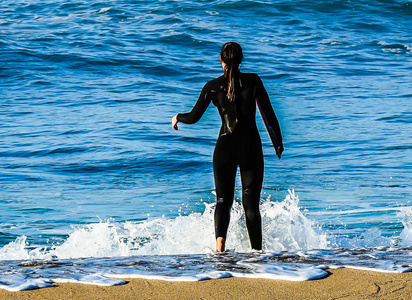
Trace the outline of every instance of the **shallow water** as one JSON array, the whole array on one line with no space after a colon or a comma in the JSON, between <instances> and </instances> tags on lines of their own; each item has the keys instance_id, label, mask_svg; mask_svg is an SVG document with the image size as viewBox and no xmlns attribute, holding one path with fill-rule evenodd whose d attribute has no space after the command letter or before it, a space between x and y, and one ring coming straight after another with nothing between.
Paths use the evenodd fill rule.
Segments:
<instances>
[{"instance_id":1,"label":"shallow water","mask_svg":"<svg viewBox=\"0 0 412 300\"><path fill-rule=\"evenodd\" d=\"M412 40L410 30L412 2L398 0L372 1L275 1L111 1L60 1L2 1L0 20L0 200L2 211L0 223L0 259L4 261L77 259L106 257L131 257L151 255L212 255L213 241L212 215L214 199L211 160L220 121L215 108L211 106L198 124L190 126L181 125L177 133L170 128L170 119L176 113L190 110L205 82L221 73L218 58L220 46L228 40L237 40L244 48L243 72L258 72L265 84L282 127L285 151L280 162L276 157L262 123L258 120L264 145L265 175L262 197L262 211L264 215L264 248L265 252L347 249L367 249L373 254L378 247L408 252L412 244L411 194L412 123L411 102ZM235 206L227 246L235 253L246 253L249 249L240 206ZM412 265L410 258L405 254L401 263L389 256L382 260L399 265ZM12 268L5 262L2 274ZM238 181L237 198L241 194Z\"/></svg>"}]
</instances>

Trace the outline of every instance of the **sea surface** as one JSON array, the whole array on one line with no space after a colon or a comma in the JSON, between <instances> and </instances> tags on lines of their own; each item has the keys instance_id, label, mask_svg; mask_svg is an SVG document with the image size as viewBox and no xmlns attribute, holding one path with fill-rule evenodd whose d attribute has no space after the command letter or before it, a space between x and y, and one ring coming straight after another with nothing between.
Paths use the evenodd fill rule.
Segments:
<instances>
[{"instance_id":1,"label":"sea surface","mask_svg":"<svg viewBox=\"0 0 412 300\"><path fill-rule=\"evenodd\" d=\"M386 272L407 272L412 266L412 0L304 0L300 1L230 0L191 1L73 0L1 0L0 9L0 289L19 290L49 286L54 282L77 282L102 285L123 284L122 278L139 277L169 280L200 280L235 276L298 280L327 277L327 268L350 267ZM285 150L281 160L277 158L259 115L257 117L264 147L265 169L261 208L263 220L264 248L263 252L251 252L240 202L241 186L238 179L226 254L214 253L213 212L215 200L212 167L212 155L221 122L216 109L212 104L196 125L180 125L178 132L171 129L171 119L174 114L191 110L205 82L222 74L219 58L220 47L227 41L237 41L242 45L245 58L240 70L258 73L264 82L281 125Z\"/></svg>"}]
</instances>

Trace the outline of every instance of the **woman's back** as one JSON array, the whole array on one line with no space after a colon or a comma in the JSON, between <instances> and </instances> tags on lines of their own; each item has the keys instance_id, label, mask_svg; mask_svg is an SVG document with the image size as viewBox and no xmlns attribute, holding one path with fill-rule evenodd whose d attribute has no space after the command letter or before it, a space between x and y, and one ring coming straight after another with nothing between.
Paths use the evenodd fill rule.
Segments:
<instances>
[{"instance_id":1,"label":"woman's back","mask_svg":"<svg viewBox=\"0 0 412 300\"><path fill-rule=\"evenodd\" d=\"M235 91L235 101L228 101L227 94L227 88L226 78L222 76L212 81L214 86L211 90L215 90L215 93L211 93L213 103L218 109L222 122L222 126L220 134L236 133L237 134L245 135L253 133L257 133L256 120L256 107L255 96L258 84L257 75L250 73L239 73L239 74L235 81L236 88Z\"/></svg>"},{"instance_id":2,"label":"woman's back","mask_svg":"<svg viewBox=\"0 0 412 300\"><path fill-rule=\"evenodd\" d=\"M222 121L222 126L219 135L236 133L242 135L258 134L256 123L256 101L257 99L268 117L269 123L274 128L278 128L278 123L267 93L259 76L253 73L243 73L239 72L235 78L235 97L233 101L229 101L227 94L227 80L225 76L221 76L208 82L203 88L196 104L189 113L179 114L179 121L188 124L196 123L201 117L211 102L217 107Z\"/></svg>"}]
</instances>

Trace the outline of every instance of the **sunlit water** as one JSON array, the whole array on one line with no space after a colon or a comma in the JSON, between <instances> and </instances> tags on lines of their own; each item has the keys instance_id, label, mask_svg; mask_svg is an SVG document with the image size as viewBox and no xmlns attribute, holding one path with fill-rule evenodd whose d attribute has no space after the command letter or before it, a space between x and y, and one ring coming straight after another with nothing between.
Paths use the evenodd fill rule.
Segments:
<instances>
[{"instance_id":1,"label":"sunlit water","mask_svg":"<svg viewBox=\"0 0 412 300\"><path fill-rule=\"evenodd\" d=\"M1 1L0 28L0 225L0 287L15 290L46 286L53 282L72 281L111 285L123 283L112 278L143 277L173 280L196 280L237 276L303 280L324 277L326 267L350 266L374 270L404 272L411 266L412 226L412 123L411 102L412 40L410 26L412 3L406 0L368 1L124 1L6 1ZM281 124L285 149L282 160L278 160L258 115L265 156L265 176L261 205L264 233L264 253L251 253L241 207L238 202L233 209L228 241L229 252L223 256L214 254L213 218L214 198L211 159L220 121L216 109L211 106L197 125L182 125L177 133L170 128L170 119L176 112L189 112L205 82L221 74L218 56L221 45L228 40L237 40L244 47L243 71L259 73L266 87ZM237 201L241 193L237 182Z\"/></svg>"}]
</instances>

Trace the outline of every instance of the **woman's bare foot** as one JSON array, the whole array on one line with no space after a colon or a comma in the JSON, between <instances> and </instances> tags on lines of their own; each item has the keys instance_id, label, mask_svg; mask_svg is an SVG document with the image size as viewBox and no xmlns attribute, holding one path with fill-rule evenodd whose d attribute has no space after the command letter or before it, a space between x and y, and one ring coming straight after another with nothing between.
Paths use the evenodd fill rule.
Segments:
<instances>
[{"instance_id":1,"label":"woman's bare foot","mask_svg":"<svg viewBox=\"0 0 412 300\"><path fill-rule=\"evenodd\" d=\"M219 252L224 252L225 250L225 239L222 237L218 237L216 241L216 251Z\"/></svg>"}]
</instances>

